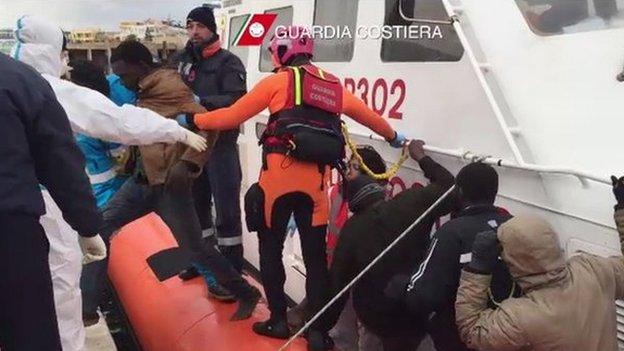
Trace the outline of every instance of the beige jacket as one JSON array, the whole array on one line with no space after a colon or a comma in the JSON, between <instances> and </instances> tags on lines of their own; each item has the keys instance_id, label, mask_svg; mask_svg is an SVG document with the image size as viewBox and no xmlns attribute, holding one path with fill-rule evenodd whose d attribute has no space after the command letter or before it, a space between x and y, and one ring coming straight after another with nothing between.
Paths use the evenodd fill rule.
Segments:
<instances>
[{"instance_id":1,"label":"beige jacket","mask_svg":"<svg viewBox=\"0 0 624 351\"><path fill-rule=\"evenodd\" d=\"M461 337L468 347L480 350L591 351L617 351L615 299L624 298L624 263L621 257L603 258L587 254L580 254L565 262L554 231L543 219L527 216L513 218L499 228L498 237L503 249L501 257L508 265L512 276L525 292L524 297L505 300L495 311L487 308L487 291L492 276L463 272L456 302L456 320ZM620 233L624 233L624 210L615 213Z\"/></svg>"},{"instance_id":2,"label":"beige jacket","mask_svg":"<svg viewBox=\"0 0 624 351\"><path fill-rule=\"evenodd\" d=\"M204 108L194 101L193 94L189 87L183 82L176 70L161 68L156 70L141 80L139 84L138 106L147 108L167 118L176 118L179 114L188 113L193 114L207 112ZM196 166L193 176L198 176L209 157L218 135L217 131L205 131L200 134L206 137L209 146L206 151L199 153L180 143L171 145L162 143L139 147L144 168L150 185L165 184L170 169L178 160L185 160Z\"/></svg>"}]
</instances>

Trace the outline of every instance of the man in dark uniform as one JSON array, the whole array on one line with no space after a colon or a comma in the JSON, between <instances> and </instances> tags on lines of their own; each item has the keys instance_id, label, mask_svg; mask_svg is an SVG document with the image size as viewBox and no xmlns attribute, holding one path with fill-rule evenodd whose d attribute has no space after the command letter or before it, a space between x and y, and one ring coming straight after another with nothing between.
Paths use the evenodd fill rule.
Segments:
<instances>
[{"instance_id":1,"label":"man in dark uniform","mask_svg":"<svg viewBox=\"0 0 624 351\"><path fill-rule=\"evenodd\" d=\"M187 16L187 31L189 40L184 50L173 61L175 67L198 98L199 102L209 111L229 106L246 93L246 71L240 59L229 51L221 48L221 42L217 32L214 14L210 7L204 6L193 9ZM216 234L220 251L239 272L243 269L243 255L240 201L240 191L242 176L237 142L239 131L238 127L233 129L221 132L212 153L202 175L196 182L194 192L196 205L203 229L206 234ZM212 219L211 199L215 199L216 221Z\"/></svg>"}]
</instances>

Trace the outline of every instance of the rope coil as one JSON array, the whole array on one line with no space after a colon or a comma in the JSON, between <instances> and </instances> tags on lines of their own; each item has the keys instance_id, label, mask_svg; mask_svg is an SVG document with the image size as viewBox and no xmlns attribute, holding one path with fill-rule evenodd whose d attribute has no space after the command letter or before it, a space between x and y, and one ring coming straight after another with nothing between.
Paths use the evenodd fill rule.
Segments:
<instances>
[{"instance_id":1,"label":"rope coil","mask_svg":"<svg viewBox=\"0 0 624 351\"><path fill-rule=\"evenodd\" d=\"M376 180L386 180L391 178L395 176L398 172L404 163L409 157L408 153L404 149L402 154L398 161L389 167L386 172L379 174L374 173L366 164L361 156L357 150L356 144L350 139L349 134L348 128L345 123L342 126L342 131L347 145L357 161L359 162L359 167L369 176Z\"/></svg>"}]
</instances>

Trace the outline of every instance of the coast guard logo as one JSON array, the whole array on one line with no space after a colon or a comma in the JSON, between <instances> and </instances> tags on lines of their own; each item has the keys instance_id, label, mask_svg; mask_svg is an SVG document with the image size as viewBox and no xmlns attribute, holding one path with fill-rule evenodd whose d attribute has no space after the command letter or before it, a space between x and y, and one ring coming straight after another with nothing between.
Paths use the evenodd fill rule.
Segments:
<instances>
[{"instance_id":1,"label":"coast guard logo","mask_svg":"<svg viewBox=\"0 0 624 351\"><path fill-rule=\"evenodd\" d=\"M243 46L257 46L261 45L268 32L277 17L277 14L272 14L268 13L266 14L258 14L248 15L243 25L233 41L234 45Z\"/></svg>"}]
</instances>

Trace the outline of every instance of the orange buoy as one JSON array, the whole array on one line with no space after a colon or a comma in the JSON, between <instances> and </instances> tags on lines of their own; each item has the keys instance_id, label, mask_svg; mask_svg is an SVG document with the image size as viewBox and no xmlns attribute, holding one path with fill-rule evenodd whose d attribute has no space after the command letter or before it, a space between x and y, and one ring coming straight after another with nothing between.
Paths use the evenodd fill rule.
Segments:
<instances>
[{"instance_id":1,"label":"orange buoy","mask_svg":"<svg viewBox=\"0 0 624 351\"><path fill-rule=\"evenodd\" d=\"M269 314L266 304L261 302L251 318L244 321L232 322L228 319L235 311L237 304L226 304L207 298L207 291L203 278L196 278L189 281L183 281L176 276L160 281L148 263L148 258L164 250L176 248L178 244L169 229L157 215L152 213L125 226L112 240L108 273L142 349L146 351L195 351L200 350L223 351L275 351L285 342L256 335L251 329L253 323L267 319ZM299 340L288 350L301 351L306 349L305 340ZM250 278L251 284L260 285Z\"/></svg>"}]
</instances>

